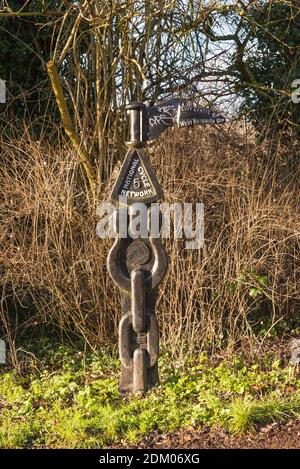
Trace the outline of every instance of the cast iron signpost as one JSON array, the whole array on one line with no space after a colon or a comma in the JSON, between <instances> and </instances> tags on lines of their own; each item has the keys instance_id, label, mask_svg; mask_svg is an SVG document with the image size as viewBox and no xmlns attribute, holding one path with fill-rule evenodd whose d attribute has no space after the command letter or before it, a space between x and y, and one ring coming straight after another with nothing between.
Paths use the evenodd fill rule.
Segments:
<instances>
[{"instance_id":1,"label":"cast iron signpost","mask_svg":"<svg viewBox=\"0 0 300 469\"><path fill-rule=\"evenodd\" d=\"M141 203L147 206L146 231L142 236L136 237L129 234L125 237L121 233L120 222L117 228L118 232L114 243L109 253L107 261L108 270L111 278L121 291L123 316L119 326L119 351L121 363L121 369L120 390L125 391L140 391L144 392L158 383L159 330L155 312L156 295L158 286L166 274L168 261L166 252L159 237L153 235L150 228L151 212L151 204L163 199L163 192L144 150L146 143L159 137L163 130L175 123L180 127L200 123L221 123L225 122L224 118L208 109L197 109L182 104L178 98L173 98L148 108L142 102L132 102L126 107L129 118L129 141L125 143L129 148L117 179L112 190L111 199L118 204L119 216L123 209L127 225L130 225L132 213L130 209L134 203Z\"/></svg>"}]
</instances>

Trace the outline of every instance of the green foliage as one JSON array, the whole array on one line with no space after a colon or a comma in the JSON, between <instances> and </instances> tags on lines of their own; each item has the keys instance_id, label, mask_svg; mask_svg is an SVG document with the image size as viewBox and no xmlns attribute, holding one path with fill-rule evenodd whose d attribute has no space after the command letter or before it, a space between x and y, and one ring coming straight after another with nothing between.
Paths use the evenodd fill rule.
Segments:
<instances>
[{"instance_id":1,"label":"green foliage","mask_svg":"<svg viewBox=\"0 0 300 469\"><path fill-rule=\"evenodd\" d=\"M265 424L274 420L283 420L300 415L300 386L295 369L289 366L282 367L278 361L249 364L239 357L219 364L211 364L205 354L191 360L183 367L175 363L171 368L168 354L162 356L160 364L162 384L144 396L136 395L121 395L118 389L118 362L113 354L104 350L99 354L84 355L67 347L61 347L49 353L48 360L43 365L43 371L36 371L29 376L20 378L13 371L0 374L0 448L47 447L91 448L109 446L114 442L133 443L152 431L166 432L183 426L220 425L237 434L252 430L258 425Z\"/></svg>"},{"instance_id":2,"label":"green foliage","mask_svg":"<svg viewBox=\"0 0 300 469\"><path fill-rule=\"evenodd\" d=\"M51 93L46 72L45 63L49 59L51 51L51 38L52 32L50 28L41 24L47 22L50 18L44 18L0 17L0 78L6 81L7 93L7 107L10 119L18 117L26 117L34 120L35 117L44 115L49 110L49 100ZM41 5L40 1L34 0L22 6L22 11L40 11ZM15 0L8 3L13 12L20 10L20 2ZM58 3L55 1L47 2L48 8L57 7Z\"/></svg>"},{"instance_id":3,"label":"green foliage","mask_svg":"<svg viewBox=\"0 0 300 469\"><path fill-rule=\"evenodd\" d=\"M285 420L299 415L300 409L300 403L299 394L297 393L291 398L282 399L279 395L273 394L261 400L254 399L250 396L247 395L243 398L239 398L233 401L230 407L229 429L234 433L241 434L247 431L255 430L254 429L256 425L263 425L269 422Z\"/></svg>"},{"instance_id":4,"label":"green foliage","mask_svg":"<svg viewBox=\"0 0 300 469\"><path fill-rule=\"evenodd\" d=\"M290 128L299 136L300 130L299 105L291 101L292 83L294 79L300 78L300 12L298 2L261 2L254 8L247 28L249 33L251 23L259 26L252 31L252 47L248 50L245 62L252 75L254 87L248 87L242 92L245 99L243 108L247 110L254 124L261 129L262 123L267 123L272 131Z\"/></svg>"},{"instance_id":5,"label":"green foliage","mask_svg":"<svg viewBox=\"0 0 300 469\"><path fill-rule=\"evenodd\" d=\"M255 299L264 294L264 289L269 283L267 275L262 275L257 273L252 270L248 270L248 271L242 274L237 278L235 282L231 282L228 286L230 291L234 292L242 286L247 286L249 289L249 293L248 293L251 298Z\"/></svg>"}]
</instances>

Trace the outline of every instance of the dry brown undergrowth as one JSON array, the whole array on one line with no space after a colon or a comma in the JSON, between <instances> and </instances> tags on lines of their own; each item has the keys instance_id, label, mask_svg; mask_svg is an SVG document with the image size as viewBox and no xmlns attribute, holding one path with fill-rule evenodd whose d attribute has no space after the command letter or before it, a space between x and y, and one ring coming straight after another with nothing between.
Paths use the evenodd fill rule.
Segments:
<instances>
[{"instance_id":1,"label":"dry brown undergrowth","mask_svg":"<svg viewBox=\"0 0 300 469\"><path fill-rule=\"evenodd\" d=\"M231 347L242 342L255 345L258 339L253 336L254 323L266 320L270 328L299 311L299 240L300 230L299 207L299 157L291 142L272 144L265 142L256 145L237 125L227 125L221 129L198 127L192 131L185 129L167 134L150 150L152 162L164 187L167 201L205 202L205 248L200 251L186 251L182 242L166 241L170 262L168 275L160 289L157 312L161 329L162 342L169 345L175 354L186 353L202 347L227 345ZM75 331L96 347L115 338L120 313L119 296L107 274L105 262L110 240L102 241L95 236L96 222L95 207L86 195L79 167L73 152L66 144L57 143L49 144L36 142L25 133L21 139L1 142L0 186L0 212L1 216L0 251L1 318L4 322L3 333L13 345L14 340L41 324L53 324L66 331ZM255 298L249 294L252 288L260 288L259 274L267 277L267 283Z\"/></svg>"}]
</instances>

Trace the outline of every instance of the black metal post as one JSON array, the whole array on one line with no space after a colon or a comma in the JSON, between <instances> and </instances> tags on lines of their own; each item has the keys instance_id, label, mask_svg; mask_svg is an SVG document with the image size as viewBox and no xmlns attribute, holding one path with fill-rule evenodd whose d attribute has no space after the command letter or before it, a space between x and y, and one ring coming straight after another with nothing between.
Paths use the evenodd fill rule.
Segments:
<instances>
[{"instance_id":1,"label":"black metal post","mask_svg":"<svg viewBox=\"0 0 300 469\"><path fill-rule=\"evenodd\" d=\"M157 288L165 275L168 262L166 252L159 238L154 236L150 229L150 209L151 203L163 198L163 193L143 148L148 134L147 121L144 104L139 102L132 102L126 108L129 118L129 141L125 143L129 148L111 195L112 200L119 202L119 196L126 197L126 204L129 209L127 221L128 225L131 220L130 208L135 202L144 203L147 209L147 236L134 238L129 235L125 238L119 233L108 255L107 263L109 274L122 293L122 305L123 315L119 327L119 349L121 364L120 390L125 391L143 392L159 383L158 368L159 342L159 331L155 311ZM118 210L122 210L119 204Z\"/></svg>"}]
</instances>

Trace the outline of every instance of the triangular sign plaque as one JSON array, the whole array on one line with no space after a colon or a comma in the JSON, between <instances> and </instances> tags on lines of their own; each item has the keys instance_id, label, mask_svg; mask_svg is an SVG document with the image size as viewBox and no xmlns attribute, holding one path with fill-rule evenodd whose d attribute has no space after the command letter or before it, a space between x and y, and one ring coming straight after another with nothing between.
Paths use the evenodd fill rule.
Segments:
<instances>
[{"instance_id":1,"label":"triangular sign plaque","mask_svg":"<svg viewBox=\"0 0 300 469\"><path fill-rule=\"evenodd\" d=\"M147 157L143 150L129 150L126 156L117 179L113 187L111 195L111 200L119 201L119 196L127 197L127 204L137 202L141 202L147 204L158 201L158 200L163 198L163 192Z\"/></svg>"}]
</instances>

